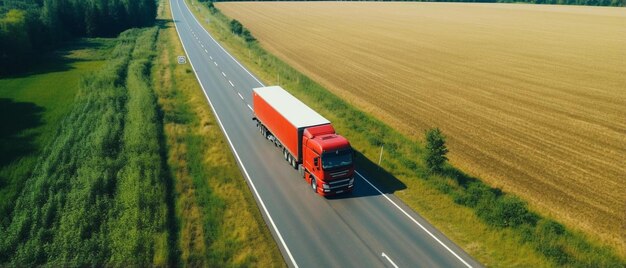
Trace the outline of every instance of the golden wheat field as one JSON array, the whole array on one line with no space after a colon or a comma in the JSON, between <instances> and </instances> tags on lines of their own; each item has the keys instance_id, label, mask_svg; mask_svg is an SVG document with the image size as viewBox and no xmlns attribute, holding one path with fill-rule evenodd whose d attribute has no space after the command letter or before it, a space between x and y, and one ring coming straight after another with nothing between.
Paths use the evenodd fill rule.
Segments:
<instances>
[{"instance_id":1,"label":"golden wheat field","mask_svg":"<svg viewBox=\"0 0 626 268\"><path fill-rule=\"evenodd\" d=\"M582 230L622 250L626 249L624 232L626 215L626 8L613 8L500 4L299 2L247 3L230 2L216 5L223 13L242 22L266 49L340 96L413 137L421 137L426 128L438 126L448 135L451 162L469 173L480 177L490 184L516 194L529 201L532 207L577 229Z\"/></svg>"}]
</instances>

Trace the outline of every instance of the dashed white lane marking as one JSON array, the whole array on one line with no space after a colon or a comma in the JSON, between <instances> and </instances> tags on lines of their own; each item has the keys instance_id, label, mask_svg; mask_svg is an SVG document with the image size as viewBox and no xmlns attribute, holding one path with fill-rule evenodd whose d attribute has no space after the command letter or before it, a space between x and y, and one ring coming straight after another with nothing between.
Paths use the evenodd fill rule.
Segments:
<instances>
[{"instance_id":1,"label":"dashed white lane marking","mask_svg":"<svg viewBox=\"0 0 626 268\"><path fill-rule=\"evenodd\" d=\"M398 266L397 266L383 251L381 256L387 259L393 266L393 267L398 268Z\"/></svg>"},{"instance_id":2,"label":"dashed white lane marking","mask_svg":"<svg viewBox=\"0 0 626 268\"><path fill-rule=\"evenodd\" d=\"M233 88L234 86L234 85L230 80L228 81Z\"/></svg>"},{"instance_id":3,"label":"dashed white lane marking","mask_svg":"<svg viewBox=\"0 0 626 268\"><path fill-rule=\"evenodd\" d=\"M210 59L213 60L212 56L210 56Z\"/></svg>"},{"instance_id":4,"label":"dashed white lane marking","mask_svg":"<svg viewBox=\"0 0 626 268\"><path fill-rule=\"evenodd\" d=\"M244 99L242 95L238 92L239 97L243 100Z\"/></svg>"},{"instance_id":5,"label":"dashed white lane marking","mask_svg":"<svg viewBox=\"0 0 626 268\"><path fill-rule=\"evenodd\" d=\"M226 75L223 71L222 74L225 78L226 76Z\"/></svg>"},{"instance_id":6,"label":"dashed white lane marking","mask_svg":"<svg viewBox=\"0 0 626 268\"><path fill-rule=\"evenodd\" d=\"M218 66L217 62L214 62L215 66Z\"/></svg>"},{"instance_id":7,"label":"dashed white lane marking","mask_svg":"<svg viewBox=\"0 0 626 268\"><path fill-rule=\"evenodd\" d=\"M205 53L209 53L208 52L205 48L204 52L205 50Z\"/></svg>"},{"instance_id":8,"label":"dashed white lane marking","mask_svg":"<svg viewBox=\"0 0 626 268\"><path fill-rule=\"evenodd\" d=\"M251 106L249 105L246 106L252 111L253 110Z\"/></svg>"},{"instance_id":9,"label":"dashed white lane marking","mask_svg":"<svg viewBox=\"0 0 626 268\"><path fill-rule=\"evenodd\" d=\"M238 162L240 163L245 176L254 193L258 199L270 223L277 235L291 262L295 268L299 267L295 260L280 231L274 221L256 187L249 174L245 165L241 159L222 123L222 122L206 92L207 92L199 78L191 59L182 40L178 26L179 23L175 23L175 27L178 35L191 66L202 89L204 94L210 105L222 130L225 135L230 146ZM260 85L264 85L257 79L238 62L235 60L243 70L250 74ZM174 11L173 5L170 5L170 11L174 19ZM234 60L230 54L220 45L223 51ZM180 5L180 1L176 1L179 9L182 12ZM183 0L183 3L189 11L187 4ZM196 18L192 16L196 22L200 25ZM207 34L209 33L203 28ZM216 44L217 42L213 39Z\"/></svg>"}]
</instances>

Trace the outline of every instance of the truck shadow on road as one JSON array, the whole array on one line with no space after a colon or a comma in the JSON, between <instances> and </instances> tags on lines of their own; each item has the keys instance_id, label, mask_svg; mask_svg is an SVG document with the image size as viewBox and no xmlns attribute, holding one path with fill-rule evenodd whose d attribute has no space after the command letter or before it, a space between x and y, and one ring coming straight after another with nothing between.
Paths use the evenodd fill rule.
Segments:
<instances>
[{"instance_id":1,"label":"truck shadow on road","mask_svg":"<svg viewBox=\"0 0 626 268\"><path fill-rule=\"evenodd\" d=\"M355 188L353 192L348 194L342 194L326 197L330 200L354 198L382 195L381 193L372 187L369 183L373 185L384 194L392 194L400 190L407 189L406 185L384 169L373 162L358 151L355 150L355 168L367 181L357 174L355 174Z\"/></svg>"}]
</instances>

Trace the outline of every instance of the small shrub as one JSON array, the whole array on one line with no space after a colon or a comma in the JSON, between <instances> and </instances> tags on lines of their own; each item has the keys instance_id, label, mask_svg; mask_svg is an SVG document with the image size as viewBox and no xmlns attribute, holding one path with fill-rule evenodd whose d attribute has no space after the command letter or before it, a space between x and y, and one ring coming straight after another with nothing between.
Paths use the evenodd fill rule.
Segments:
<instances>
[{"instance_id":1,"label":"small shrub","mask_svg":"<svg viewBox=\"0 0 626 268\"><path fill-rule=\"evenodd\" d=\"M537 225L537 229L538 235L543 236L557 236L561 235L565 233L565 229L563 225L559 223L552 220L544 219L540 221L539 221Z\"/></svg>"},{"instance_id":2,"label":"small shrub","mask_svg":"<svg viewBox=\"0 0 626 268\"><path fill-rule=\"evenodd\" d=\"M233 20L230 21L230 27L232 32L237 35L241 35L243 32L243 25L238 21L233 19Z\"/></svg>"},{"instance_id":3,"label":"small shrub","mask_svg":"<svg viewBox=\"0 0 626 268\"><path fill-rule=\"evenodd\" d=\"M517 197L506 195L499 198L495 198L495 194L491 196L484 196L479 202L477 208L479 217L480 216L487 221L486 222L497 227L515 227L525 223L530 224L535 224L536 220L536 216L528 211L524 202Z\"/></svg>"},{"instance_id":4,"label":"small shrub","mask_svg":"<svg viewBox=\"0 0 626 268\"><path fill-rule=\"evenodd\" d=\"M243 37L246 42L251 42L256 41L255 37L249 32L249 30L244 28L242 34Z\"/></svg>"},{"instance_id":5,"label":"small shrub","mask_svg":"<svg viewBox=\"0 0 626 268\"><path fill-rule=\"evenodd\" d=\"M481 199L488 198L490 194L492 199L495 197L493 193L488 186L482 183L478 182L471 182L468 186L459 197L459 201L455 200L455 202L459 203L472 208L476 207Z\"/></svg>"}]
</instances>

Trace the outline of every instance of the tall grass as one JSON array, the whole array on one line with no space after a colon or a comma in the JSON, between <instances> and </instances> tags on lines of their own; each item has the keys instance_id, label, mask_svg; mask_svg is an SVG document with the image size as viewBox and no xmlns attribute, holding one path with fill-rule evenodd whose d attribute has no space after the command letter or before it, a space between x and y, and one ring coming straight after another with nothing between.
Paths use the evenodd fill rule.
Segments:
<instances>
[{"instance_id":1,"label":"tall grass","mask_svg":"<svg viewBox=\"0 0 626 268\"><path fill-rule=\"evenodd\" d=\"M139 264L163 264L165 260L154 256L166 256L163 240L167 234L163 216L166 210L164 188L160 173L159 151L155 101L146 82L151 54L154 44L156 29L132 29L121 34L109 59L102 69L83 78L72 110L56 131L55 138L44 149L31 177L27 178L26 185L17 199L13 215L8 226L0 230L0 262L20 266L48 265L69 266Z\"/></svg>"},{"instance_id":2,"label":"tall grass","mask_svg":"<svg viewBox=\"0 0 626 268\"><path fill-rule=\"evenodd\" d=\"M491 229L489 232L499 236L489 244L496 245L500 242L532 248L538 256L537 264L548 265L624 267L626 262L616 255L613 249L591 242L582 234L569 230L553 220L537 214L529 209L526 203L514 196L487 185L480 180L469 176L449 165L442 175L430 175L423 162L424 152L423 146L419 141L408 138L384 123L357 109L266 51L257 43L231 34L229 27L229 19L218 11L201 13L210 17L211 24L209 28L221 42L225 44L263 79L270 84L279 83L297 97L331 120L338 131L349 138L354 148L359 151L363 157L357 160L357 167L390 191L409 187L398 195L408 204L417 210L425 205L416 205L416 200L431 202L442 202L450 199L456 204L470 210L481 223ZM469 226L460 218L458 224L451 227L458 233L474 233L473 226ZM385 156L381 164L382 171L368 159L378 159L379 149L384 145ZM428 201L416 196L431 190L438 191L438 196ZM505 256L509 255L517 256L517 252L500 252L490 255ZM439 211L439 213L453 212L460 209L449 207L449 211ZM488 249L496 252L500 249ZM493 262L485 258L486 263ZM507 241L496 241L503 238Z\"/></svg>"},{"instance_id":3,"label":"tall grass","mask_svg":"<svg viewBox=\"0 0 626 268\"><path fill-rule=\"evenodd\" d=\"M148 29L138 37L128 68L127 87L128 92L127 111L123 136L123 149L122 153L124 166L119 170L117 183L118 187L113 210L114 220L111 228L115 230L125 230L125 232L114 232L112 236L112 255L110 259L114 263L137 264L145 264L150 263L154 260L154 264L163 265L167 259L165 253L167 249L166 217L167 209L165 201L165 184L162 172L159 138L160 134L160 128L155 95L151 87L150 74L151 61L154 55L157 28ZM130 242L126 237L133 237Z\"/></svg>"},{"instance_id":4,"label":"tall grass","mask_svg":"<svg viewBox=\"0 0 626 268\"><path fill-rule=\"evenodd\" d=\"M32 67L29 73L18 76L0 78L0 135L0 216L0 225L7 226L12 215L16 199L25 183L25 178L30 176L42 150L54 137L55 131L65 115L69 114L75 96L78 90L81 77L91 71L99 69L104 63L104 55L113 49L108 45L115 39L79 39L68 43L63 49L40 58L40 63Z\"/></svg>"}]
</instances>

